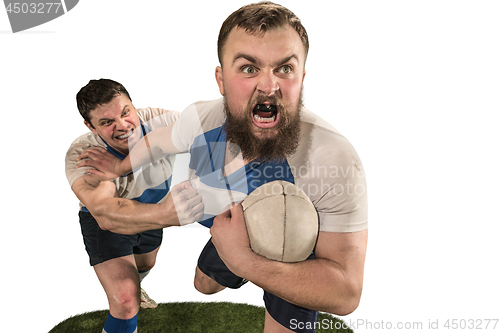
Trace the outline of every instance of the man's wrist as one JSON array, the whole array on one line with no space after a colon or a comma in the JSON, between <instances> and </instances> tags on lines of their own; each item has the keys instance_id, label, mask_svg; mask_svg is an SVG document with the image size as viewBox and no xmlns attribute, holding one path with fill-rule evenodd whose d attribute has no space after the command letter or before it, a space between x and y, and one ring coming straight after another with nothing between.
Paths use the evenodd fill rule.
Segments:
<instances>
[{"instance_id":1,"label":"man's wrist","mask_svg":"<svg viewBox=\"0 0 500 333\"><path fill-rule=\"evenodd\" d=\"M126 159L118 162L117 172L119 176L124 176L131 172L133 170L127 170L131 168L127 168L126 166L126 162L125 164Z\"/></svg>"},{"instance_id":2,"label":"man's wrist","mask_svg":"<svg viewBox=\"0 0 500 333\"><path fill-rule=\"evenodd\" d=\"M123 161L119 161L117 165L117 174L120 176L124 176L125 174L123 170Z\"/></svg>"},{"instance_id":3,"label":"man's wrist","mask_svg":"<svg viewBox=\"0 0 500 333\"><path fill-rule=\"evenodd\" d=\"M259 266L259 262L263 259L266 260L266 258L259 255L254 252L250 248L242 250L244 251L240 253L239 259L234 259L234 262L230 263L225 263L231 271L237 275L248 280L253 279L252 273L255 273L255 269Z\"/></svg>"},{"instance_id":4,"label":"man's wrist","mask_svg":"<svg viewBox=\"0 0 500 333\"><path fill-rule=\"evenodd\" d=\"M170 193L169 193L165 201L159 205L158 204L159 209L159 213L160 215L158 218L159 223L161 223L163 228L173 226L180 226L179 221L172 198L172 194Z\"/></svg>"}]
</instances>

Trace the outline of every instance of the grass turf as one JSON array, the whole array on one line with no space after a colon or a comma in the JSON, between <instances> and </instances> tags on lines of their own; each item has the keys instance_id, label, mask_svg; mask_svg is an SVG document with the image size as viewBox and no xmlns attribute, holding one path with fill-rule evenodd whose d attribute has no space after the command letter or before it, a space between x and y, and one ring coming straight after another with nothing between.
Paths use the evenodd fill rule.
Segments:
<instances>
[{"instance_id":1,"label":"grass turf","mask_svg":"<svg viewBox=\"0 0 500 333\"><path fill-rule=\"evenodd\" d=\"M263 332L265 309L261 307L250 305L225 302L210 303L187 302L183 303L160 303L156 309L141 309L138 319L138 332L143 333L179 332L186 333L217 333L238 332L251 333ZM67 319L55 326L49 333L101 333L109 310L101 310L74 316ZM328 314L320 313L317 333L327 332L352 333L351 329L346 328L345 323L342 329L342 320Z\"/></svg>"}]
</instances>

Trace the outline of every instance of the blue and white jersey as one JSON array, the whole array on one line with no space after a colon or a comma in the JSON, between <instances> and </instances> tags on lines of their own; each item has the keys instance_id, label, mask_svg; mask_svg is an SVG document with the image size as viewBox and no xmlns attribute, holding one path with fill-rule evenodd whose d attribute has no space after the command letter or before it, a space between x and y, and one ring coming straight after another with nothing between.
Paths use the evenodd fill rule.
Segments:
<instances>
[{"instance_id":1,"label":"blue and white jersey","mask_svg":"<svg viewBox=\"0 0 500 333\"><path fill-rule=\"evenodd\" d=\"M131 173L113 180L116 186L119 197L135 200L144 203L159 203L164 201L170 188L175 155L170 155ZM99 136L90 132L77 138L71 145L67 152L65 162L66 176L71 186L79 178L86 174L88 167L77 168L77 164L76 159L84 149L98 146L106 148L106 150L121 159L127 157L110 146ZM136 109L141 123L142 136L157 128L164 127L176 121L179 116L179 112L155 108ZM80 206L83 211L88 211L81 202Z\"/></svg>"},{"instance_id":2,"label":"blue and white jersey","mask_svg":"<svg viewBox=\"0 0 500 333\"><path fill-rule=\"evenodd\" d=\"M225 171L226 148L228 144L223 127L225 120L222 98L214 101L195 103L188 107L174 124L171 139L178 150L191 153L189 179L202 197L205 207L205 217L201 224L210 227L214 217L229 207L232 202L239 202L259 186L275 180L283 180L296 184L309 196L318 213L320 221L320 231L335 232L355 232L368 228L366 183L362 165L357 154L351 144L333 127L307 109L302 109L301 139L296 153L283 162L266 162L254 161L247 164L226 176Z\"/></svg>"}]
</instances>

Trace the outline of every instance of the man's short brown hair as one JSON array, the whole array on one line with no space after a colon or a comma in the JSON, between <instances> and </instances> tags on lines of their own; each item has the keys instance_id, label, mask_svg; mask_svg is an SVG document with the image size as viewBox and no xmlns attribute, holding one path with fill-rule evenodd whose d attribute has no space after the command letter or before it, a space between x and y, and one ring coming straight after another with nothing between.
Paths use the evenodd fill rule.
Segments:
<instances>
[{"instance_id":1,"label":"man's short brown hair","mask_svg":"<svg viewBox=\"0 0 500 333\"><path fill-rule=\"evenodd\" d=\"M305 54L307 58L309 43L307 33L300 20L295 14L288 9L280 5L267 1L255 3L244 6L231 14L224 22L219 33L218 44L218 56L220 64L222 65L222 51L230 32L236 27L244 29L247 33L264 35L269 30L284 27L288 25L294 28L300 36L305 49Z\"/></svg>"},{"instance_id":2,"label":"man's short brown hair","mask_svg":"<svg viewBox=\"0 0 500 333\"><path fill-rule=\"evenodd\" d=\"M76 97L78 110L86 122L92 125L90 119L90 112L97 108L99 106L109 103L115 97L119 95L126 96L131 102L132 100L128 92L123 85L115 81L108 79L100 79L98 80L92 80L78 92Z\"/></svg>"}]
</instances>

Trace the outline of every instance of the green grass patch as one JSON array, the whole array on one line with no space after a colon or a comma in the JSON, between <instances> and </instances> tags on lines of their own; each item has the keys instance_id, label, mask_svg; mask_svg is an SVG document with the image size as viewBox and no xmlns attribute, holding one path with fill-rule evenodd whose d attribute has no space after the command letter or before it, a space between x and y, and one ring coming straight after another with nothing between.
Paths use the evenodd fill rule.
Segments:
<instances>
[{"instance_id":1,"label":"green grass patch","mask_svg":"<svg viewBox=\"0 0 500 333\"><path fill-rule=\"evenodd\" d=\"M160 303L156 309L141 309L138 320L138 332L143 333L177 332L182 333L223 333L232 332L259 333L263 332L265 308L251 305L226 302L209 303L191 302L182 303ZM109 310L101 310L74 316L67 319L55 326L49 333L101 333ZM338 318L329 314L319 313L319 324L329 322L323 325L319 325L318 333L326 332L353 333L351 329L342 328L342 321Z\"/></svg>"}]
</instances>

